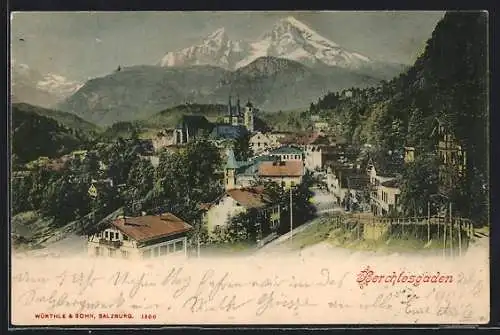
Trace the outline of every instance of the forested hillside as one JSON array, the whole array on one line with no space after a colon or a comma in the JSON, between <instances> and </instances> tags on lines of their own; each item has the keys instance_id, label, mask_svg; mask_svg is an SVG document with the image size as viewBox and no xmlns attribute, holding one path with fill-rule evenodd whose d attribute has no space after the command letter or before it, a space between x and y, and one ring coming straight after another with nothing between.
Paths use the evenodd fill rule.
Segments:
<instances>
[{"instance_id":1,"label":"forested hillside","mask_svg":"<svg viewBox=\"0 0 500 335\"><path fill-rule=\"evenodd\" d=\"M12 117L11 138L13 161L15 163L25 163L37 159L42 156L51 158L60 156L85 146L91 139L88 133L77 129L67 127L52 118L40 115L35 109L38 108L33 106L29 109L24 108L28 105L21 104L21 105L14 104L12 107Z\"/></svg>"},{"instance_id":2,"label":"forested hillside","mask_svg":"<svg viewBox=\"0 0 500 335\"><path fill-rule=\"evenodd\" d=\"M337 132L341 132L355 143L370 143L382 151L400 150L405 146L415 146L417 154L433 153L435 149L434 131L438 120L452 134L456 137L467 155L466 174L455 187L445 195L456 204L456 209L460 214L475 218L484 217L487 212L488 169L487 164L488 150L487 129L488 125L487 90L487 18L486 13L454 12L448 14L439 22L427 44L425 50L415 63L407 72L388 82L382 82L379 86L366 89L355 89L329 94L310 106L309 114L321 114L327 118ZM420 170L428 168L430 172L436 170L423 164ZM422 183L421 188L432 188L433 186ZM421 199L422 203L429 199Z\"/></svg>"},{"instance_id":3,"label":"forested hillside","mask_svg":"<svg viewBox=\"0 0 500 335\"><path fill-rule=\"evenodd\" d=\"M22 110L26 112L30 112L56 120L59 123L69 128L72 128L80 130L84 132L95 133L101 129L98 126L79 117L73 114L60 111L52 109L45 108L38 106L25 103L14 103L13 106L17 110Z\"/></svg>"}]
</instances>

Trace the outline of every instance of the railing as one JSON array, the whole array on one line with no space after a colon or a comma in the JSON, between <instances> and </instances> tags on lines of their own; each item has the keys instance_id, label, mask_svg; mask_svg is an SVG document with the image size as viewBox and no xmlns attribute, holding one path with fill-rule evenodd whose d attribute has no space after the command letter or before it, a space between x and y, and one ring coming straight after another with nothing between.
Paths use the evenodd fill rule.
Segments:
<instances>
[{"instance_id":1,"label":"railing","mask_svg":"<svg viewBox=\"0 0 500 335\"><path fill-rule=\"evenodd\" d=\"M118 240L116 241L112 241L105 239L101 238L99 241L99 244L102 244L107 246L111 246L115 248L119 248L123 243L123 242Z\"/></svg>"}]
</instances>

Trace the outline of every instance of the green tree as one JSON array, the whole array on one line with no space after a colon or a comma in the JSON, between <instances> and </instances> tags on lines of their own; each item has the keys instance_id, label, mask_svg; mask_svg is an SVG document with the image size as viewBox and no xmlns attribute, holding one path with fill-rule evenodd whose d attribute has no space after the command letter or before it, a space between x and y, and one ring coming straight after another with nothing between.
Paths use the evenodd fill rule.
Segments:
<instances>
[{"instance_id":1,"label":"green tree","mask_svg":"<svg viewBox=\"0 0 500 335\"><path fill-rule=\"evenodd\" d=\"M405 215L417 215L421 211L426 212L428 203L434 203L434 196L438 194L438 162L435 156L431 155L418 155L415 160L407 165L403 173L401 187L400 204Z\"/></svg>"},{"instance_id":2,"label":"green tree","mask_svg":"<svg viewBox=\"0 0 500 335\"><path fill-rule=\"evenodd\" d=\"M253 154L252 150L250 146L250 140L251 134L247 133L237 139L234 144L234 148L235 158L239 161L247 161Z\"/></svg>"}]
</instances>

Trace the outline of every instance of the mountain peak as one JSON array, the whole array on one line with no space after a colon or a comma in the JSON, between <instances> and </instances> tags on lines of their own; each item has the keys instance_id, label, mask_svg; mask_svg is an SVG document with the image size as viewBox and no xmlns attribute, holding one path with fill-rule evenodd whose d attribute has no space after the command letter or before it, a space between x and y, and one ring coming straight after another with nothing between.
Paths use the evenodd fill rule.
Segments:
<instances>
[{"instance_id":1,"label":"mountain peak","mask_svg":"<svg viewBox=\"0 0 500 335\"><path fill-rule=\"evenodd\" d=\"M225 37L227 35L226 31L224 27L222 27L215 30L215 31L208 35L206 39L216 39Z\"/></svg>"},{"instance_id":2,"label":"mountain peak","mask_svg":"<svg viewBox=\"0 0 500 335\"><path fill-rule=\"evenodd\" d=\"M229 39L225 28L219 28L206 37L201 43L182 50L167 53L160 62L160 66L212 65L234 70L249 64L257 58L265 56L272 56L297 61L308 66L326 65L350 69L358 69L371 62L368 57L346 50L330 40L322 36L307 25L292 16L286 16L276 22L270 31L264 34L256 41L233 41Z\"/></svg>"},{"instance_id":3,"label":"mountain peak","mask_svg":"<svg viewBox=\"0 0 500 335\"><path fill-rule=\"evenodd\" d=\"M280 20L279 22L283 23L287 23L297 28L304 30L313 31L311 28L302 22L298 20L294 17L293 16L289 16Z\"/></svg>"}]
</instances>

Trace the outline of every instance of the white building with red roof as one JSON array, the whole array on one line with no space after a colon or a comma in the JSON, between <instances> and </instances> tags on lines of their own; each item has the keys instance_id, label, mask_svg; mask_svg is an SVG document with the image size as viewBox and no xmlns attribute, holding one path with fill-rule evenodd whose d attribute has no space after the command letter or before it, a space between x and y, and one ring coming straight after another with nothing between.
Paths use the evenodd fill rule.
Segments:
<instances>
[{"instance_id":1,"label":"white building with red roof","mask_svg":"<svg viewBox=\"0 0 500 335\"><path fill-rule=\"evenodd\" d=\"M101 231L88 237L87 251L90 256L96 256L128 258L147 258L171 255L181 255L185 256L187 251L187 234L193 227L171 213L166 213L159 215L152 215L136 217L120 217L110 223L108 227Z\"/></svg>"}]
</instances>

